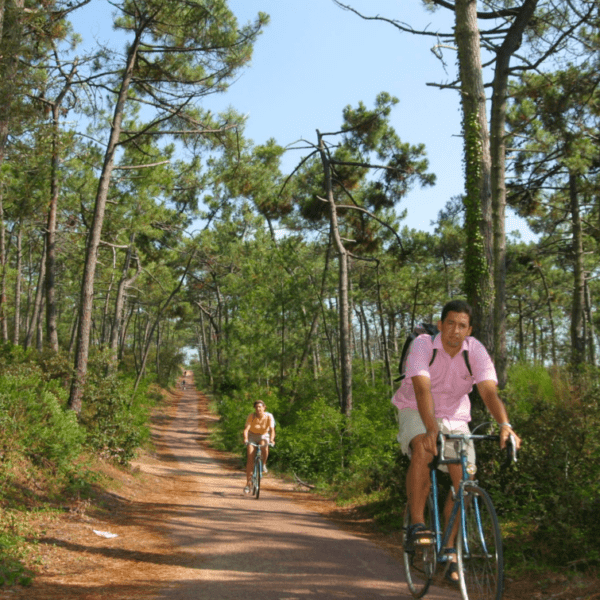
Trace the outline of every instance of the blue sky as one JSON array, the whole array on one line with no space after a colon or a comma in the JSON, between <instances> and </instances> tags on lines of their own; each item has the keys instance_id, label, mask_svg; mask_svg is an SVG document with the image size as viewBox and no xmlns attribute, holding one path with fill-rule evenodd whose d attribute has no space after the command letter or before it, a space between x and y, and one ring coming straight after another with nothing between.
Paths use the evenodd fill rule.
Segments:
<instances>
[{"instance_id":1,"label":"blue sky","mask_svg":"<svg viewBox=\"0 0 600 600\"><path fill-rule=\"evenodd\" d=\"M258 145L273 137L280 145L287 146L302 138L315 143L317 131L337 131L341 124L343 107L363 101L370 108L379 92L386 91L400 100L392 114L391 123L403 141L413 144L425 143L431 169L437 175L437 184L432 188L411 190L400 206L409 212L405 224L412 228L431 231L430 223L449 200L464 191L458 92L430 87L427 83L447 83L455 77L456 57L450 49L444 55L448 72L430 50L437 38L404 34L388 23L362 20L354 14L340 9L330 0L229 0L229 5L242 24L253 20L259 11L269 13L271 20L256 44L252 63L224 95L212 97L206 106L216 111L232 106L247 117L245 134ZM426 12L419 0L345 0L366 15L380 15L407 23L417 30L450 31L452 24L449 11ZM91 4L80 12L74 23L86 40L95 37L105 41L111 37L110 5L104 0L92 0ZM288 151L284 157L283 170L289 173L303 156L299 151ZM527 229L519 219L509 214L507 218L507 231L519 229L524 239L528 238Z\"/></svg>"}]
</instances>

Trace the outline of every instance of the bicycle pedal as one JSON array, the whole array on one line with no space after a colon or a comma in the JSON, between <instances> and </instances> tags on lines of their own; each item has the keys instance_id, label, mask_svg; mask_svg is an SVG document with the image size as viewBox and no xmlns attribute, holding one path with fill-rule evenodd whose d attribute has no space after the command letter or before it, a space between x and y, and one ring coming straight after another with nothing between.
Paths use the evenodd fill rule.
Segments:
<instances>
[{"instance_id":1,"label":"bicycle pedal","mask_svg":"<svg viewBox=\"0 0 600 600\"><path fill-rule=\"evenodd\" d=\"M414 546L430 546L434 544L434 539L430 537L421 537L423 538L418 538L413 541Z\"/></svg>"}]
</instances>

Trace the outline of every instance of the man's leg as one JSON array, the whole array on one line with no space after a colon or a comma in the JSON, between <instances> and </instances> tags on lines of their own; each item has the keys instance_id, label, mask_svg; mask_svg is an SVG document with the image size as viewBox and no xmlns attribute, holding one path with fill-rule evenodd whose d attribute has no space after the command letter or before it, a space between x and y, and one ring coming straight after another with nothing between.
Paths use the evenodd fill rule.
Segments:
<instances>
[{"instance_id":1,"label":"man's leg","mask_svg":"<svg viewBox=\"0 0 600 600\"><path fill-rule=\"evenodd\" d=\"M432 454L424 449L423 442L426 434L419 434L413 438L410 444L411 448L411 459L409 468L407 474L407 493L408 501L411 517L411 523L425 523L424 514L430 487L430 481L429 464L433 458Z\"/></svg>"},{"instance_id":2,"label":"man's leg","mask_svg":"<svg viewBox=\"0 0 600 600\"><path fill-rule=\"evenodd\" d=\"M457 464L450 464L448 468L454 490L458 491L462 475L462 466ZM445 523L448 523L451 515L453 503L454 500L452 490L450 490L446 499L444 510L444 515ZM455 549L455 542L459 527L460 519L458 515L457 515L449 538L447 547ZM447 576L453 581L458 581L459 576L456 568L452 568L452 569ZM456 553L455 552L450 555L451 562L456 563L457 559Z\"/></svg>"}]
</instances>

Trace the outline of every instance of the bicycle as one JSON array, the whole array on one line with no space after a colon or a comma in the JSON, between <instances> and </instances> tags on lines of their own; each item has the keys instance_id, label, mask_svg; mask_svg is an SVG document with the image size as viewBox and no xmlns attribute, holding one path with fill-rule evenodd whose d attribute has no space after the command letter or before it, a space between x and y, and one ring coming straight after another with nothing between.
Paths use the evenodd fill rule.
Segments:
<instances>
[{"instance_id":1,"label":"bicycle","mask_svg":"<svg viewBox=\"0 0 600 600\"><path fill-rule=\"evenodd\" d=\"M260 494L260 484L262 476L263 470L263 466L261 448L261 444L256 444L252 442L248 442L247 445L252 445L257 449L255 454L254 463L251 481L251 493L258 501ZM274 446L274 443L269 443L269 446Z\"/></svg>"},{"instance_id":2,"label":"bicycle","mask_svg":"<svg viewBox=\"0 0 600 600\"><path fill-rule=\"evenodd\" d=\"M457 519L459 527L456 542L456 549L458 573L458 583L463 600L501 600L504 582L502 540L496 512L489 494L475 480L470 478L470 469L467 464L467 443L471 440L488 440L499 441L499 435L468 434L460 435L439 433L437 442L438 452L430 466L431 487L426 507L425 522L426 529L433 532L433 541L411 548L407 543L408 531L411 524L408 503L406 507L403 531L403 559L408 586L414 598L421 598L426 594L440 567L444 577L451 565L450 554L444 552ZM458 491L453 490L454 497L451 514L446 527L442 531L438 496L437 467L441 464L462 464L462 475ZM512 435L507 442L507 457L504 466L516 461L516 444ZM446 441L454 441L458 446L458 458L445 458L444 452Z\"/></svg>"}]
</instances>

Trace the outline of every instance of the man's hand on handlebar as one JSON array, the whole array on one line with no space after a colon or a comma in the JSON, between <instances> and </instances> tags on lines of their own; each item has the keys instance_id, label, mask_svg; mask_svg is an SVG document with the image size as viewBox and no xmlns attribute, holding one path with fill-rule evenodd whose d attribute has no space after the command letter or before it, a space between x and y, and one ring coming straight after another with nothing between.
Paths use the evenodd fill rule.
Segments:
<instances>
[{"instance_id":1,"label":"man's hand on handlebar","mask_svg":"<svg viewBox=\"0 0 600 600\"><path fill-rule=\"evenodd\" d=\"M425 437L423 441L423 448L428 452L437 457L438 451L438 441L439 429L436 427L427 430Z\"/></svg>"},{"instance_id":2,"label":"man's hand on handlebar","mask_svg":"<svg viewBox=\"0 0 600 600\"><path fill-rule=\"evenodd\" d=\"M500 445L501 449L505 448L508 440L512 438L513 440L513 445L515 452L519 450L521 446L521 441L520 437L516 434L510 425L506 424L500 427Z\"/></svg>"}]
</instances>

